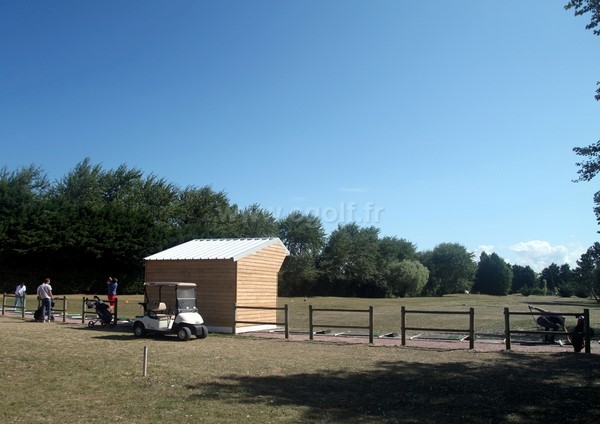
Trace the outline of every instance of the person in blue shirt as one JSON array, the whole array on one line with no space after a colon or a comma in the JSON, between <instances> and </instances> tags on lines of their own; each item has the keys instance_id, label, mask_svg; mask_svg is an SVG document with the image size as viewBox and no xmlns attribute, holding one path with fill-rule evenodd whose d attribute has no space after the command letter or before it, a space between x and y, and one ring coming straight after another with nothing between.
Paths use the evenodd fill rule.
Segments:
<instances>
[{"instance_id":1,"label":"person in blue shirt","mask_svg":"<svg viewBox=\"0 0 600 424\"><path fill-rule=\"evenodd\" d=\"M108 277L107 283L108 297L109 305L111 313L112 313L114 309L115 301L117 298L118 279L116 278Z\"/></svg>"}]
</instances>

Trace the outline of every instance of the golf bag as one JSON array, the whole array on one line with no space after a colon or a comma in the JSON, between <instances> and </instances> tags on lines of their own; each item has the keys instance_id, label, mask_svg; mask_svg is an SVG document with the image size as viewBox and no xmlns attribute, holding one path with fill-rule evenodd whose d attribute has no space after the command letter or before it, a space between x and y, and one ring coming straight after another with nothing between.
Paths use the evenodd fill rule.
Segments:
<instances>
[{"instance_id":1,"label":"golf bag","mask_svg":"<svg viewBox=\"0 0 600 424\"><path fill-rule=\"evenodd\" d=\"M584 349L585 345L584 324L584 318L585 317L581 316L577 318L577 323L571 335L570 340L574 350L576 353L580 352ZM594 336L594 331L590 327L590 338Z\"/></svg>"},{"instance_id":2,"label":"golf bag","mask_svg":"<svg viewBox=\"0 0 600 424\"><path fill-rule=\"evenodd\" d=\"M43 309L44 309L43 305L39 305L41 306L34 312L34 320L37 321L44 321L45 317L43 314L44 313ZM50 318L50 320L54 321L54 318L52 310L55 306L55 302L53 300L51 303Z\"/></svg>"},{"instance_id":3,"label":"golf bag","mask_svg":"<svg viewBox=\"0 0 600 424\"><path fill-rule=\"evenodd\" d=\"M88 324L88 326L93 327L95 323L100 322L102 326L111 325L113 319L113 315L110 311L109 306L104 302L97 296L94 296L94 301L87 301L86 304L89 309L96 309L97 319L91 320Z\"/></svg>"}]
</instances>

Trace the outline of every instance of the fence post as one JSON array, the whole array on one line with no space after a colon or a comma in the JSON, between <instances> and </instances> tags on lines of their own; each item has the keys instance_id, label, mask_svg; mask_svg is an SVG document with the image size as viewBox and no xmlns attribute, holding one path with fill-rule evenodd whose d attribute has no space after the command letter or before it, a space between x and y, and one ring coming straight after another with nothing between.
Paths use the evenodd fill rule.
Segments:
<instances>
[{"instance_id":1,"label":"fence post","mask_svg":"<svg viewBox=\"0 0 600 424\"><path fill-rule=\"evenodd\" d=\"M372 344L374 343L374 337L373 318L373 306L370 306L369 309L369 343Z\"/></svg>"},{"instance_id":2,"label":"fence post","mask_svg":"<svg viewBox=\"0 0 600 424\"><path fill-rule=\"evenodd\" d=\"M469 341L470 339L469 347L470 349L474 349L475 336L474 325L474 308L470 308L469 313Z\"/></svg>"},{"instance_id":3,"label":"fence post","mask_svg":"<svg viewBox=\"0 0 600 424\"><path fill-rule=\"evenodd\" d=\"M83 324L85 324L86 308L85 310L87 297L83 297L82 300L82 305L81 322Z\"/></svg>"},{"instance_id":4,"label":"fence post","mask_svg":"<svg viewBox=\"0 0 600 424\"><path fill-rule=\"evenodd\" d=\"M3 296L2 303L2 307L1 314L4 315L5 315L5 304L6 294L4 291Z\"/></svg>"},{"instance_id":5,"label":"fence post","mask_svg":"<svg viewBox=\"0 0 600 424\"><path fill-rule=\"evenodd\" d=\"M284 311L285 339L289 339L289 311L288 304L285 304L284 307Z\"/></svg>"},{"instance_id":6,"label":"fence post","mask_svg":"<svg viewBox=\"0 0 600 424\"><path fill-rule=\"evenodd\" d=\"M405 320L406 310L405 306L401 306L401 324L400 328L401 334L401 345L404 346L406 345L406 339L405 324Z\"/></svg>"},{"instance_id":7,"label":"fence post","mask_svg":"<svg viewBox=\"0 0 600 424\"><path fill-rule=\"evenodd\" d=\"M236 336L234 335L238 334L236 332L237 312L237 305L238 304L234 303L233 308L233 318L232 335Z\"/></svg>"},{"instance_id":8,"label":"fence post","mask_svg":"<svg viewBox=\"0 0 600 424\"><path fill-rule=\"evenodd\" d=\"M67 297L65 296L63 296L63 323L67 322L66 321L67 308L68 304L67 301Z\"/></svg>"},{"instance_id":9,"label":"fence post","mask_svg":"<svg viewBox=\"0 0 600 424\"><path fill-rule=\"evenodd\" d=\"M313 309L312 305L309 305L309 339L312 340L313 340Z\"/></svg>"},{"instance_id":10,"label":"fence post","mask_svg":"<svg viewBox=\"0 0 600 424\"><path fill-rule=\"evenodd\" d=\"M584 352L589 354L590 352L591 354L591 340L589 316L589 309L584 309L584 331L585 343Z\"/></svg>"},{"instance_id":11,"label":"fence post","mask_svg":"<svg viewBox=\"0 0 600 424\"><path fill-rule=\"evenodd\" d=\"M113 319L114 317L114 325L117 325L118 319L118 297L115 297L114 302Z\"/></svg>"},{"instance_id":12,"label":"fence post","mask_svg":"<svg viewBox=\"0 0 600 424\"><path fill-rule=\"evenodd\" d=\"M506 350L511 350L511 346L510 327L509 308L505 306L504 310L505 320L505 340Z\"/></svg>"},{"instance_id":13,"label":"fence post","mask_svg":"<svg viewBox=\"0 0 600 424\"><path fill-rule=\"evenodd\" d=\"M25 293L23 294L22 305L21 313L23 320L25 317L26 303L27 295Z\"/></svg>"}]
</instances>

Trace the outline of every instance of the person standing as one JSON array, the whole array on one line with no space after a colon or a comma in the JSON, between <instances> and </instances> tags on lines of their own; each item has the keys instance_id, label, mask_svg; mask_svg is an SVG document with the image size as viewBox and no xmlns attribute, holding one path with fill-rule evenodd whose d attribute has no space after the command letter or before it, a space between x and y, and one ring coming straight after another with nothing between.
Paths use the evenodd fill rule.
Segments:
<instances>
[{"instance_id":1,"label":"person standing","mask_svg":"<svg viewBox=\"0 0 600 424\"><path fill-rule=\"evenodd\" d=\"M114 310L115 301L117 297L118 279L116 278L108 277L107 283L108 297L110 309L111 314Z\"/></svg>"},{"instance_id":2,"label":"person standing","mask_svg":"<svg viewBox=\"0 0 600 424\"><path fill-rule=\"evenodd\" d=\"M52 301L53 297L52 288L50 284L50 279L46 278L42 284L37 288L37 298L41 301L42 307L42 316L45 322L49 322L52 318Z\"/></svg>"},{"instance_id":3,"label":"person standing","mask_svg":"<svg viewBox=\"0 0 600 424\"><path fill-rule=\"evenodd\" d=\"M15 289L15 293L14 310L17 311L17 309L22 309L26 306L25 305L26 285L24 283L20 283Z\"/></svg>"}]
</instances>

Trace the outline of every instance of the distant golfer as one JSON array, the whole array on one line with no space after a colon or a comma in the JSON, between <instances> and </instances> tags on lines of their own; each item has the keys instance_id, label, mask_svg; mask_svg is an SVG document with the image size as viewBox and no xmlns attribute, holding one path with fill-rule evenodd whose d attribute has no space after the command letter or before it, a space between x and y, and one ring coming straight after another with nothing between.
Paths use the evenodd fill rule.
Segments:
<instances>
[{"instance_id":1,"label":"distant golfer","mask_svg":"<svg viewBox=\"0 0 600 424\"><path fill-rule=\"evenodd\" d=\"M111 314L114 310L115 301L117 298L118 279L116 278L108 277L107 283L108 297L110 308Z\"/></svg>"}]
</instances>

